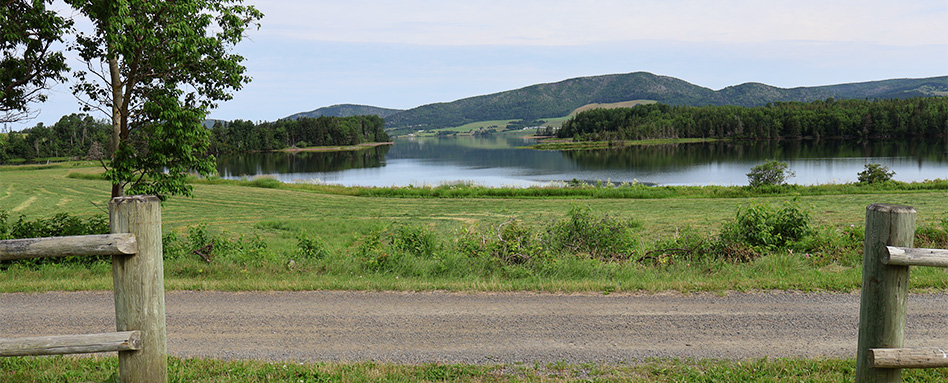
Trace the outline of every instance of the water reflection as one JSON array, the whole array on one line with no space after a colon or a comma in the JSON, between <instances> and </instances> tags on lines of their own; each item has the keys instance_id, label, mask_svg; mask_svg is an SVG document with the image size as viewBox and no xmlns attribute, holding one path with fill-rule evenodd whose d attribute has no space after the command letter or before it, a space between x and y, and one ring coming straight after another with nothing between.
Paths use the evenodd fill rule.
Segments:
<instances>
[{"instance_id":1,"label":"water reflection","mask_svg":"<svg viewBox=\"0 0 948 383\"><path fill-rule=\"evenodd\" d=\"M281 153L250 153L221 155L218 159L218 166L219 174L225 178L237 178L260 175L286 174L316 172L333 172L356 168L371 168L384 166L386 153L390 150L390 146L378 146L358 151L334 152L303 152Z\"/></svg>"},{"instance_id":2,"label":"water reflection","mask_svg":"<svg viewBox=\"0 0 948 383\"><path fill-rule=\"evenodd\" d=\"M489 186L525 186L572 179L669 184L709 184L742 185L747 183L746 173L756 164L772 159L788 162L797 175L791 182L805 184L856 181L856 175L866 163L881 163L896 171L895 180L920 181L925 179L948 178L948 143L942 140L811 141L803 140L724 142L664 145L587 151L538 151L521 148L533 144L533 140L510 136L462 137L410 137L397 139L394 146L374 148L358 152L265 153L223 156L219 160L219 173L227 179L269 174L285 182L300 182L314 179L347 185L368 185L377 186L435 184L458 181L466 181Z\"/></svg>"}]
</instances>

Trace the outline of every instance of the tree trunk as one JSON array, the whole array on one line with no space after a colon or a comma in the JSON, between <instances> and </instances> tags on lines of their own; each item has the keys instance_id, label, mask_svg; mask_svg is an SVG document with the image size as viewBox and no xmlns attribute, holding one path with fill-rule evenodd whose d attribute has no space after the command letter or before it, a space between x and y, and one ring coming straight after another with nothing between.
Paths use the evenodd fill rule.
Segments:
<instances>
[{"instance_id":1,"label":"tree trunk","mask_svg":"<svg viewBox=\"0 0 948 383\"><path fill-rule=\"evenodd\" d=\"M118 60L115 56L108 59L109 65L112 95L112 124L113 128L110 147L113 158L117 152L121 141L122 125L122 112L123 98L122 85L120 79L120 69L118 64ZM119 197L124 195L124 186L120 183L112 183L111 198Z\"/></svg>"}]
</instances>

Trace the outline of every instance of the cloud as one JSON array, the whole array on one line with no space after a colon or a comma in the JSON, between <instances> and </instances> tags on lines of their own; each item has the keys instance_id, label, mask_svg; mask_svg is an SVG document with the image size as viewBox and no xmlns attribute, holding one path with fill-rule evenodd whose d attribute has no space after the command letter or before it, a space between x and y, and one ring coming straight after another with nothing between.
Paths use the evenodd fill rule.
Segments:
<instances>
[{"instance_id":1,"label":"cloud","mask_svg":"<svg viewBox=\"0 0 948 383\"><path fill-rule=\"evenodd\" d=\"M397 2L364 0L336 1L257 1L257 6L267 14L261 33L292 39L331 42L394 43L455 46L493 45L567 46L619 41L666 40L685 42L755 43L775 41L869 42L892 45L945 44L948 39L948 7L942 0L906 2L846 0L829 2L824 0L764 1L649 0L639 1L611 0L566 1L562 0L538 0L515 1L503 0L459 1L402 0Z\"/></svg>"}]
</instances>

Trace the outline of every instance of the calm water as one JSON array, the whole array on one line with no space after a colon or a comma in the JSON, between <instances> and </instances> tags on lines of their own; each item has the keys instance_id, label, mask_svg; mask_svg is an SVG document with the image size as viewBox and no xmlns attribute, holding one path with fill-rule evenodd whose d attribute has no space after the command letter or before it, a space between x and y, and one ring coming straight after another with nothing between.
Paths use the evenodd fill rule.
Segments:
<instances>
[{"instance_id":1,"label":"calm water","mask_svg":"<svg viewBox=\"0 0 948 383\"><path fill-rule=\"evenodd\" d=\"M746 173L754 166L771 159L787 162L796 174L789 182L799 184L852 183L866 163L881 163L896 172L895 179L902 181L921 181L927 179L948 178L948 140L938 139L907 141L801 140L684 144L588 151L540 151L517 148L533 144L533 140L507 136L466 137L407 137L396 139L394 145L357 152L335 153L264 153L223 155L218 158L218 169L221 177L234 179L272 176L284 182L320 182L353 186L432 185L460 181L489 186L525 186L572 180L654 183L664 185L747 185Z\"/></svg>"}]
</instances>

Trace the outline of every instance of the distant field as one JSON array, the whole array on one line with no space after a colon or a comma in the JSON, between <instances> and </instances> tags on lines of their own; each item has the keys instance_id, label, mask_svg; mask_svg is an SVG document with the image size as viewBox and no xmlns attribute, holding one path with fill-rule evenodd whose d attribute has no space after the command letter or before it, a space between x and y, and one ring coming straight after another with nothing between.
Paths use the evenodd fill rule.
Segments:
<instances>
[{"instance_id":1,"label":"distant field","mask_svg":"<svg viewBox=\"0 0 948 383\"><path fill-rule=\"evenodd\" d=\"M652 104L657 103L657 101L649 100L634 100L632 101L620 102L616 103L602 104L598 103L588 104L578 108L571 112L570 116L577 114L584 111L595 109L603 109L626 108L630 108L638 105L647 104Z\"/></svg>"}]
</instances>

